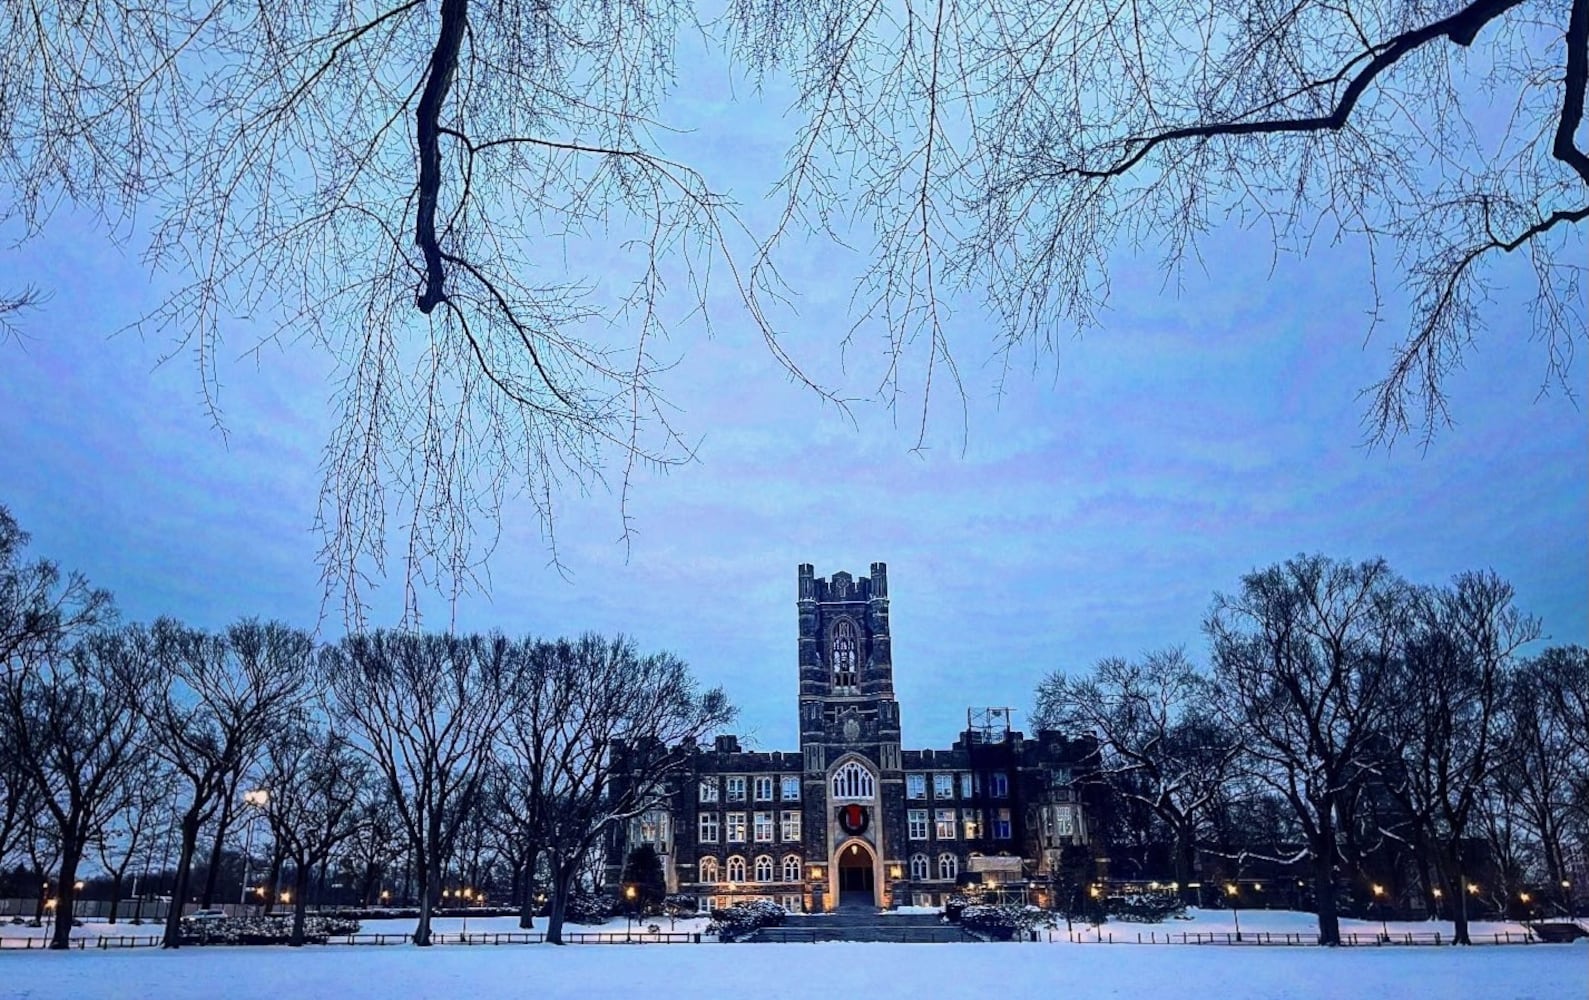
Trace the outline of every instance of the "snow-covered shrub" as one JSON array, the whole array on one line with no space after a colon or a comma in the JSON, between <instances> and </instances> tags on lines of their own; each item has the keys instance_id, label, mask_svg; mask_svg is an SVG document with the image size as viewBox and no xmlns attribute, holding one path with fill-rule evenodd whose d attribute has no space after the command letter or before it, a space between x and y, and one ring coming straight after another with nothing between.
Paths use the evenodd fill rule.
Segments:
<instances>
[{"instance_id":1,"label":"snow-covered shrub","mask_svg":"<svg viewBox=\"0 0 1589 1000\"><path fill-rule=\"evenodd\" d=\"M184 918L181 922L181 938L184 944L286 944L291 940L292 918L291 914L274 914L270 916L252 916L198 921ZM361 927L358 921L339 917L305 916L305 940L311 943L324 943L331 937L357 933Z\"/></svg>"},{"instance_id":2,"label":"snow-covered shrub","mask_svg":"<svg viewBox=\"0 0 1589 1000\"><path fill-rule=\"evenodd\" d=\"M960 922L966 930L992 940L1009 940L1018 932L1023 933L1056 925L1054 913L1037 907L1019 903L991 905L974 904L964 907L960 915Z\"/></svg>"},{"instance_id":3,"label":"snow-covered shrub","mask_svg":"<svg viewBox=\"0 0 1589 1000\"><path fill-rule=\"evenodd\" d=\"M1110 896L1106 902L1106 912L1124 922L1155 923L1184 915L1185 907L1175 892L1166 890L1124 893Z\"/></svg>"},{"instance_id":4,"label":"snow-covered shrub","mask_svg":"<svg viewBox=\"0 0 1589 1000\"><path fill-rule=\"evenodd\" d=\"M565 920L570 923L579 924L601 924L618 912L619 902L616 896L604 893L571 892L565 911Z\"/></svg>"},{"instance_id":5,"label":"snow-covered shrub","mask_svg":"<svg viewBox=\"0 0 1589 1000\"><path fill-rule=\"evenodd\" d=\"M723 908L714 908L711 912L711 921L706 932L716 934L720 942L729 942L748 936L762 927L779 926L784 922L786 912L781 906L768 900L753 900Z\"/></svg>"}]
</instances>

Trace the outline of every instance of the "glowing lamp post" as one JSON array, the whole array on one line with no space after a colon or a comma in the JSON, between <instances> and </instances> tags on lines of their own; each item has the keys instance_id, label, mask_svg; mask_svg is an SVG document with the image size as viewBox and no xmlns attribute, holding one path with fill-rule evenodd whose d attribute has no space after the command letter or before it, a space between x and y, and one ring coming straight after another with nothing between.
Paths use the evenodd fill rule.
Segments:
<instances>
[{"instance_id":1,"label":"glowing lamp post","mask_svg":"<svg viewBox=\"0 0 1589 1000\"><path fill-rule=\"evenodd\" d=\"M1382 934L1380 939L1382 943L1388 943L1390 939L1385 908L1385 888L1379 884L1373 884L1372 889L1380 913L1382 926Z\"/></svg>"}]
</instances>

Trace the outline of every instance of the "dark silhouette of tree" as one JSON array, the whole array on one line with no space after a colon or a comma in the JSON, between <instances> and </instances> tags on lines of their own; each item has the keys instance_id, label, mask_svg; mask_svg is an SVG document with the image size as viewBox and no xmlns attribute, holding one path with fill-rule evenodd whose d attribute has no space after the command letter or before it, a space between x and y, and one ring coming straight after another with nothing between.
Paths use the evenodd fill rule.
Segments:
<instances>
[{"instance_id":1,"label":"dark silhouette of tree","mask_svg":"<svg viewBox=\"0 0 1589 1000\"><path fill-rule=\"evenodd\" d=\"M79 867L88 848L101 836L114 815L126 806L127 779L140 768L140 756L147 752L144 721L136 708L155 676L153 644L145 631L136 627L91 633L80 639L64 658L28 665L7 677L0 687L0 709L8 715L18 754L54 829L60 864L56 877L54 925L50 947L69 949Z\"/></svg>"},{"instance_id":2,"label":"dark silhouette of tree","mask_svg":"<svg viewBox=\"0 0 1589 1000\"><path fill-rule=\"evenodd\" d=\"M616 825L629 823L645 811L663 806L667 779L684 766L702 737L731 720L735 713L720 689L698 691L686 664L668 653L641 655L630 639L587 634L575 641L535 642L527 652L525 709L514 717L504 736L512 765L539 776L525 811L536 818L549 877L551 904L545 940L559 944L569 899L582 866Z\"/></svg>"},{"instance_id":3,"label":"dark silhouette of tree","mask_svg":"<svg viewBox=\"0 0 1589 1000\"><path fill-rule=\"evenodd\" d=\"M377 632L351 636L324 651L323 660L331 691L330 713L352 733L355 747L370 758L391 796L412 860L420 898L420 918L414 934L415 945L431 945L431 918L462 823L479 799L492 749L504 725L519 712L523 653L518 645L497 634L486 637Z\"/></svg>"},{"instance_id":4,"label":"dark silhouette of tree","mask_svg":"<svg viewBox=\"0 0 1589 1000\"><path fill-rule=\"evenodd\" d=\"M1097 735L1104 753L1095 777L1109 784L1122 798L1145 806L1167 826L1175 841L1175 879L1186 902L1197 903L1193 865L1199 829L1228 779L1241 745L1234 733L1215 716L1210 682L1193 668L1179 649L1151 653L1137 663L1113 657L1099 662L1090 676L1072 677L1057 670L1038 685L1035 726Z\"/></svg>"},{"instance_id":5,"label":"dark silhouette of tree","mask_svg":"<svg viewBox=\"0 0 1589 1000\"><path fill-rule=\"evenodd\" d=\"M268 736L294 718L310 692L316 645L308 633L274 622L242 621L215 635L168 620L162 620L153 628L163 670L157 683L144 692L138 707L150 722L152 750L172 768L180 789L179 848L170 910L166 919L163 947L175 948L181 945L180 920L190 892L192 865L201 828L216 815L236 785L237 777L262 753Z\"/></svg>"},{"instance_id":6,"label":"dark silhouette of tree","mask_svg":"<svg viewBox=\"0 0 1589 1000\"><path fill-rule=\"evenodd\" d=\"M1335 868L1338 860L1338 814L1376 762L1374 752L1390 710L1389 687L1405 619L1405 588L1381 560L1353 564L1315 555L1298 557L1245 576L1238 594L1217 594L1205 626L1210 639L1218 693L1216 700L1242 740L1248 772L1291 804L1311 858L1321 944L1340 944Z\"/></svg>"},{"instance_id":7,"label":"dark silhouette of tree","mask_svg":"<svg viewBox=\"0 0 1589 1000\"><path fill-rule=\"evenodd\" d=\"M293 889L293 921L289 943L294 946L305 944L304 930L312 870L330 860L334 852L357 832L360 817L359 808L366 792L369 773L367 759L344 738L331 731L301 722L280 728L268 741L261 780L265 798L263 808L279 851L294 864L296 878Z\"/></svg>"},{"instance_id":8,"label":"dark silhouette of tree","mask_svg":"<svg viewBox=\"0 0 1589 1000\"><path fill-rule=\"evenodd\" d=\"M412 614L420 584L454 595L473 584L504 494L520 487L550 526L558 489L608 481L625 491L636 464L688 461L657 384L660 341L680 315L714 317L726 298L789 374L804 379L770 311L786 290L776 269L780 244L826 230L870 259L845 339L876 334L890 360L878 395L908 402L960 384L956 355L1038 356L1100 318L1116 249L1153 246L1171 273L1199 261L1199 239L1221 219L1236 219L1276 253L1306 255L1322 243L1361 247L1379 288L1406 285L1406 304L1376 302L1369 330L1393 313L1401 334L1367 400L1368 436L1433 435L1447 422L1446 381L1495 309L1484 298L1499 258L1518 258L1536 279L1529 334L1543 345L1543 384L1566 387L1583 334L1583 221L1589 217L1589 155L1582 146L1589 0L1537 7L1514 0L1233 2L1190 9L1175 0L1034 8L1027 0L943 0L925 7L860 0L735 0L721 18L686 3L534 4L403 0L357 9L318 0L250 4L186 3L7 6L0 174L25 235L40 231L63 200L116 221L152 218L150 261L185 282L141 323L196 354L209 413L222 423L216 359L232 316L275 322L262 336L330 356L340 419L325 452L321 521L326 578L356 622L389 550L402 553ZM795 87L791 142L769 231L748 233L709 176L668 155L677 50L685 36L725 49L757 80ZM949 320L949 295L980 292L993 319L959 335ZM577 246L621 243L630 252L589 264Z\"/></svg>"}]
</instances>

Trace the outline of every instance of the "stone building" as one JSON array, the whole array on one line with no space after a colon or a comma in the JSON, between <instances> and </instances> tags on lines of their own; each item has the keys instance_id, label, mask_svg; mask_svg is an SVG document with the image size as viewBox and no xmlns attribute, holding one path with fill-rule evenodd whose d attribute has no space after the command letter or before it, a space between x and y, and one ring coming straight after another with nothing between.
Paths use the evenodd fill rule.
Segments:
<instances>
[{"instance_id":1,"label":"stone building","mask_svg":"<svg viewBox=\"0 0 1589 1000\"><path fill-rule=\"evenodd\" d=\"M711 748L699 748L670 780L662 806L617 830L608 847L608 882L615 887L630 849L651 842L661 856L670 892L696 895L701 909L756 897L773 899L794 911L818 912L844 906L941 905L944 896L966 882L996 883L1038 899L1057 884L1062 859L1087 855L1097 811L1077 782L1096 755L1094 742L1045 731L1030 739L1009 729L1007 710L968 714L967 730L949 749L902 749L900 707L894 697L887 566L873 562L869 576L856 578L843 571L819 579L809 564L797 568L799 751L744 752L734 736L719 736Z\"/></svg>"}]
</instances>

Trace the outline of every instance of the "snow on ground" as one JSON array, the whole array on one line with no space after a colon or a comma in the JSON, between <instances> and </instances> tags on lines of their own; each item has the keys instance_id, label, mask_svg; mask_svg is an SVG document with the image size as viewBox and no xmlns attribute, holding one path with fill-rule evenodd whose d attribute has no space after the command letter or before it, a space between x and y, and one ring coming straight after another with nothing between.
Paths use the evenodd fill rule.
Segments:
<instances>
[{"instance_id":1,"label":"snow on ground","mask_svg":"<svg viewBox=\"0 0 1589 1000\"><path fill-rule=\"evenodd\" d=\"M10 1000L178 1000L324 998L335 1000L453 1000L460 996L631 1000L646 995L754 996L759 1000L867 995L953 1000L960 998L1064 996L1068 1000L1132 997L1200 997L1237 1000L1580 1000L1589 994L1589 942L1574 945L1471 948L1355 948L1080 946L1058 948L1024 944L752 944L453 947L191 948L178 951L0 952L0 996Z\"/></svg>"}]
</instances>

